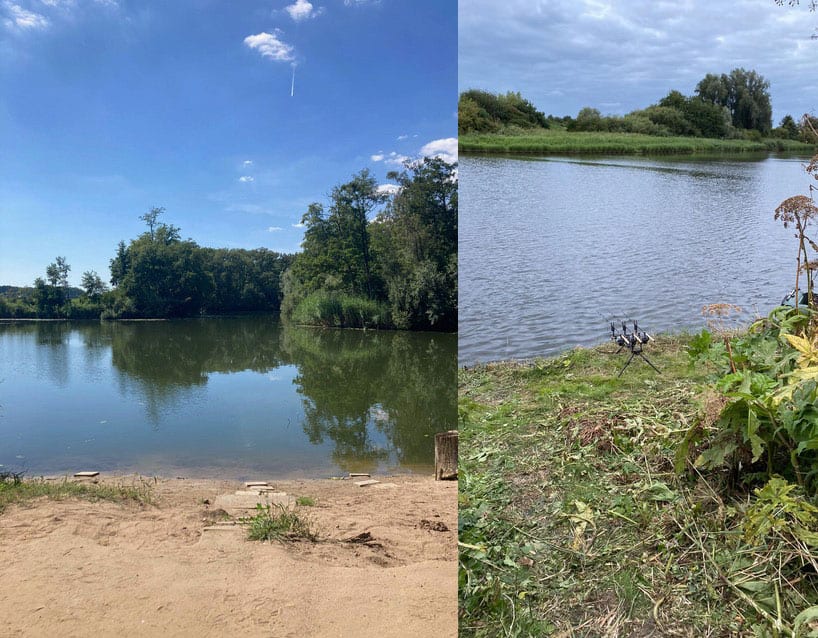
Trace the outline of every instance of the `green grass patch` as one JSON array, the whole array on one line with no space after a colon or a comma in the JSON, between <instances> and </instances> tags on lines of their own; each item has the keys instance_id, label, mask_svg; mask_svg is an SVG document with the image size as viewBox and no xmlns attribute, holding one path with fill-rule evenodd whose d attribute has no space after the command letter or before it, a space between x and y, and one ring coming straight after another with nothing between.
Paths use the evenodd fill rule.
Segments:
<instances>
[{"instance_id":1,"label":"green grass patch","mask_svg":"<svg viewBox=\"0 0 818 638\"><path fill-rule=\"evenodd\" d=\"M369 299L337 292L318 291L308 295L300 301L293 311L291 317L292 321L298 324L329 327L350 328L391 328L391 323L387 304Z\"/></svg>"},{"instance_id":2,"label":"green grass patch","mask_svg":"<svg viewBox=\"0 0 818 638\"><path fill-rule=\"evenodd\" d=\"M815 152L815 146L791 140L769 139L760 141L681 137L668 137L629 133L575 132L549 129L513 134L464 134L457 139L460 152L496 154L597 155L667 155L690 154L714 154L784 152L811 154Z\"/></svg>"},{"instance_id":3,"label":"green grass patch","mask_svg":"<svg viewBox=\"0 0 818 638\"><path fill-rule=\"evenodd\" d=\"M248 539L256 541L270 541L274 540L283 541L307 540L313 542L318 541L318 535L309 519L279 504L273 508L269 505L263 506L259 504L257 508L257 514L240 520L248 526Z\"/></svg>"},{"instance_id":4,"label":"green grass patch","mask_svg":"<svg viewBox=\"0 0 818 638\"><path fill-rule=\"evenodd\" d=\"M298 506L313 507L316 505L316 499L306 496L300 496L296 498L296 503Z\"/></svg>"},{"instance_id":5,"label":"green grass patch","mask_svg":"<svg viewBox=\"0 0 818 638\"><path fill-rule=\"evenodd\" d=\"M786 515L769 505L784 502L783 497L737 488L726 471L702 472L688 462L679 474L673 469L677 451L693 428L710 431L714 418L713 366L708 362L692 363L687 351L692 336L659 337L644 352L661 371L659 375L638 358L617 378L628 353L614 354L614 345L567 352L557 357L530 362L481 365L459 371L460 456L459 467L459 611L461 636L733 635L740 636L784 636L798 624L798 614L818 604L818 562L808 534L792 535L786 526L786 520L807 520L808 508L794 491ZM758 524L766 531L757 537Z\"/></svg>"},{"instance_id":6,"label":"green grass patch","mask_svg":"<svg viewBox=\"0 0 818 638\"><path fill-rule=\"evenodd\" d=\"M74 482L65 479L58 481L49 481L42 479L25 480L22 474L9 472L0 472L0 514L11 504L26 504L39 498L48 498L54 500L73 498L95 501L128 502L147 504L152 503L152 491L149 483L142 481L137 485L117 485Z\"/></svg>"}]
</instances>

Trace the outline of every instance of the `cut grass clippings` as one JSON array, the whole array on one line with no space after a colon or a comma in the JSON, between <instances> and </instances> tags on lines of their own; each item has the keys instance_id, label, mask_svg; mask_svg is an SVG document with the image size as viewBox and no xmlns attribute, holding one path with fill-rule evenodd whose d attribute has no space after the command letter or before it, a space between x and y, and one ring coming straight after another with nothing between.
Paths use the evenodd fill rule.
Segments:
<instances>
[{"instance_id":1,"label":"cut grass clippings","mask_svg":"<svg viewBox=\"0 0 818 638\"><path fill-rule=\"evenodd\" d=\"M676 452L692 427L709 428L719 404L709 384L710 369L691 366L685 348L688 337L661 337L644 352L662 370L659 375L637 358L618 379L625 353L615 357L612 345L574 350L554 358L526 363L487 364L459 371L460 451L459 480L459 607L461 636L762 636L791 635L798 622L809 630L818 601L818 569L809 549L785 533L747 540L748 511L760 502L749 490L727 489L731 477L719 473L701 474L688 462L680 475L673 470Z\"/></svg>"},{"instance_id":2,"label":"cut grass clippings","mask_svg":"<svg viewBox=\"0 0 818 638\"><path fill-rule=\"evenodd\" d=\"M22 473L0 472L0 514L11 504L26 504L38 498L48 498L54 500L63 500L69 498L76 498L94 501L129 502L148 504L152 502L152 492L149 484L142 479L138 485L104 484L70 481L66 478L58 481L51 481L43 479L25 479Z\"/></svg>"}]
</instances>

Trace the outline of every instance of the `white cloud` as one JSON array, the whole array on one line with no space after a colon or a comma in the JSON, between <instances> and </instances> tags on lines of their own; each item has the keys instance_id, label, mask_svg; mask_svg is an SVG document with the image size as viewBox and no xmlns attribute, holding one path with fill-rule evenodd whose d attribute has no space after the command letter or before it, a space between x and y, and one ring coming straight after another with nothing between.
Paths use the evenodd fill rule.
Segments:
<instances>
[{"instance_id":1,"label":"white cloud","mask_svg":"<svg viewBox=\"0 0 818 638\"><path fill-rule=\"evenodd\" d=\"M272 33L262 32L255 35L247 36L244 40L245 45L252 49L257 50L264 57L268 57L276 61L294 61L294 47L280 40L281 31L277 29Z\"/></svg>"},{"instance_id":2,"label":"white cloud","mask_svg":"<svg viewBox=\"0 0 818 638\"><path fill-rule=\"evenodd\" d=\"M253 165L253 161L251 160L244 160L243 162L243 166L248 167Z\"/></svg>"},{"instance_id":3,"label":"white cloud","mask_svg":"<svg viewBox=\"0 0 818 638\"><path fill-rule=\"evenodd\" d=\"M46 29L49 25L49 20L43 15L27 10L16 4L7 1L3 3L6 10L6 17L4 20L4 24L7 28L12 29L28 30L35 29Z\"/></svg>"},{"instance_id":4,"label":"white cloud","mask_svg":"<svg viewBox=\"0 0 818 638\"><path fill-rule=\"evenodd\" d=\"M393 195L399 191L400 187L396 184L382 184L377 186L376 192L380 194Z\"/></svg>"},{"instance_id":5,"label":"white cloud","mask_svg":"<svg viewBox=\"0 0 818 638\"><path fill-rule=\"evenodd\" d=\"M319 16L322 12L321 8L315 10L313 4L307 0L296 0L294 4L286 6L285 9L292 19L296 22Z\"/></svg>"},{"instance_id":6,"label":"white cloud","mask_svg":"<svg viewBox=\"0 0 818 638\"><path fill-rule=\"evenodd\" d=\"M304 228L305 226L306 225L302 222L300 222L296 224L292 224L292 227L297 228Z\"/></svg>"},{"instance_id":7,"label":"white cloud","mask_svg":"<svg viewBox=\"0 0 818 638\"><path fill-rule=\"evenodd\" d=\"M455 163L458 159L458 147L456 138L445 138L434 140L428 143L421 148L420 153L421 157L438 157L449 163Z\"/></svg>"},{"instance_id":8,"label":"white cloud","mask_svg":"<svg viewBox=\"0 0 818 638\"><path fill-rule=\"evenodd\" d=\"M273 232L282 231L283 229L282 227L272 226L271 226L267 228L268 233L269 232Z\"/></svg>"},{"instance_id":9,"label":"white cloud","mask_svg":"<svg viewBox=\"0 0 818 638\"><path fill-rule=\"evenodd\" d=\"M407 161L411 161L411 158L405 155L397 153L393 151L388 154L380 153L371 155L371 160L374 162L383 162L387 164L402 165Z\"/></svg>"},{"instance_id":10,"label":"white cloud","mask_svg":"<svg viewBox=\"0 0 818 638\"><path fill-rule=\"evenodd\" d=\"M240 178L239 176L239 181L243 183L249 183L254 181L254 177L250 176L241 176Z\"/></svg>"},{"instance_id":11,"label":"white cloud","mask_svg":"<svg viewBox=\"0 0 818 638\"><path fill-rule=\"evenodd\" d=\"M397 141L403 141L409 138L409 135L408 135L402 134L404 135L400 135L397 137Z\"/></svg>"}]
</instances>

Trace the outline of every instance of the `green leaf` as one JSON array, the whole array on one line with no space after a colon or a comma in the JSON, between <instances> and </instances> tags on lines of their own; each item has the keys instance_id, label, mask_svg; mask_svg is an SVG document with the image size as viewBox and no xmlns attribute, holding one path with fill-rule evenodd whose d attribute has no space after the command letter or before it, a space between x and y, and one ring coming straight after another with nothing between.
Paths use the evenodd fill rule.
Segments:
<instances>
[{"instance_id":1,"label":"green leaf","mask_svg":"<svg viewBox=\"0 0 818 638\"><path fill-rule=\"evenodd\" d=\"M818 620L818 606L813 606L804 610L797 615L794 620L793 631L794 638L807 637L818 637L818 626L814 625L810 627L806 626L810 622Z\"/></svg>"},{"instance_id":2,"label":"green leaf","mask_svg":"<svg viewBox=\"0 0 818 638\"><path fill-rule=\"evenodd\" d=\"M677 494L672 490L663 482L655 482L643 490L646 499L659 502L671 502L676 500Z\"/></svg>"},{"instance_id":3,"label":"green leaf","mask_svg":"<svg viewBox=\"0 0 818 638\"><path fill-rule=\"evenodd\" d=\"M759 421L754 409L748 409L747 428L747 437L751 444L753 457L751 462L755 462L761 457L765 450L765 441L757 434L759 427Z\"/></svg>"}]
</instances>

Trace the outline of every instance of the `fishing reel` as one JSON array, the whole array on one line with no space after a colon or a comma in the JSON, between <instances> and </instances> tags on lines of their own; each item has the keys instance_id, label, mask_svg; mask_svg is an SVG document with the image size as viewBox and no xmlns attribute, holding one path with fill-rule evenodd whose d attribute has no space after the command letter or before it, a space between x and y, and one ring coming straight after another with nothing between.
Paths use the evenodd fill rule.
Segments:
<instances>
[{"instance_id":1,"label":"fishing reel","mask_svg":"<svg viewBox=\"0 0 818 638\"><path fill-rule=\"evenodd\" d=\"M635 356L639 356L658 373L662 374L657 367L649 361L643 353L644 346L654 339L647 332L640 330L636 321L632 321L632 330L629 331L626 323L624 320L621 324L621 331L617 330L614 322L610 322L611 340L619 346L617 354L626 348L632 353L618 375L619 378L631 362Z\"/></svg>"},{"instance_id":2,"label":"fishing reel","mask_svg":"<svg viewBox=\"0 0 818 638\"><path fill-rule=\"evenodd\" d=\"M610 323L611 335L611 339L621 348L627 348L633 352L637 352L641 351L643 346L653 339L647 332L639 330L638 323L634 320L632 331L629 332L626 322L621 322L621 331L617 331L614 321Z\"/></svg>"}]
</instances>

